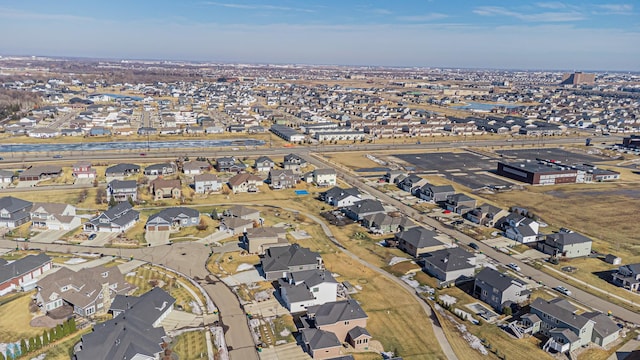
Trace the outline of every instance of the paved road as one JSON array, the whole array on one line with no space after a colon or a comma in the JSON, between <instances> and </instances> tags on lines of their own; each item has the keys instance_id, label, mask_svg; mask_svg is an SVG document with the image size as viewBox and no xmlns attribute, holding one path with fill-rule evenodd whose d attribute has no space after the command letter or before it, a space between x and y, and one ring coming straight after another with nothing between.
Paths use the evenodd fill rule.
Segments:
<instances>
[{"instance_id":1,"label":"paved road","mask_svg":"<svg viewBox=\"0 0 640 360\"><path fill-rule=\"evenodd\" d=\"M640 314L626 309L610 302L603 298L598 297L579 289L564 283L560 280L530 266L526 263L494 249L454 229L448 228L438 221L422 214L411 207L368 185L361 181L358 177L351 174L348 170L327 161L316 156L302 156L309 162L318 167L325 167L330 166L335 168L341 178L350 185L365 191L384 202L396 207L402 212L413 218L418 223L424 223L458 240L462 243L467 244L474 242L478 243L480 248L485 254L501 263L507 264L513 262L519 265L522 269L521 273L534 279L549 287L553 287L561 285L571 290L575 300L594 309L598 310L605 313L612 311L613 315L631 322L640 324Z\"/></svg>"},{"instance_id":2,"label":"paved road","mask_svg":"<svg viewBox=\"0 0 640 360\"><path fill-rule=\"evenodd\" d=\"M107 248L93 248L75 245L46 244L29 242L30 248L48 251L65 252L99 252L106 255L120 256L126 258L131 257L153 263L160 264L194 278L204 279L210 275L205 266L209 253L209 248L199 243L182 243L152 247L133 249ZM213 300L220 313L220 320L225 329L225 340L230 349L229 353L232 360L257 360L258 356L248 324L247 320L236 296L220 281L216 281L212 284L201 283L206 292ZM0 240L0 247L7 248L15 248L16 242L9 240Z\"/></svg>"}]
</instances>

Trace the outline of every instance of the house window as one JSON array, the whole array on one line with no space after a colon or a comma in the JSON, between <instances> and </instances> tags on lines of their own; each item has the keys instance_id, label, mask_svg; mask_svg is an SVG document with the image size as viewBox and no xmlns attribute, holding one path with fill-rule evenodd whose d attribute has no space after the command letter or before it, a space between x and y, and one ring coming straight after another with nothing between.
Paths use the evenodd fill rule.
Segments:
<instances>
[{"instance_id":1,"label":"house window","mask_svg":"<svg viewBox=\"0 0 640 360\"><path fill-rule=\"evenodd\" d=\"M87 314L85 315L90 315L94 313L95 312L95 308L93 306L88 308L87 308L85 313Z\"/></svg>"},{"instance_id":2,"label":"house window","mask_svg":"<svg viewBox=\"0 0 640 360\"><path fill-rule=\"evenodd\" d=\"M344 321L344 325L349 325L349 321Z\"/></svg>"},{"instance_id":3,"label":"house window","mask_svg":"<svg viewBox=\"0 0 640 360\"><path fill-rule=\"evenodd\" d=\"M319 290L319 288L318 287L314 287L313 290L313 292L318 292Z\"/></svg>"}]
</instances>

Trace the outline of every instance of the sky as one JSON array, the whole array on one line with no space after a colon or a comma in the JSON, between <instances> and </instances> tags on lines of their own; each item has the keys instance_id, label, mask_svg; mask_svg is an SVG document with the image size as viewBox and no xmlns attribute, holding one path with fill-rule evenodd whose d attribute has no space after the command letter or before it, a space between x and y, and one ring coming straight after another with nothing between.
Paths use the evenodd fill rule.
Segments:
<instances>
[{"instance_id":1,"label":"sky","mask_svg":"<svg viewBox=\"0 0 640 360\"><path fill-rule=\"evenodd\" d=\"M640 2L636 0L616 1L531 1L527 0L505 1L478 0L470 1L442 0L326 0L318 1L296 0L230 0L208 1L186 0L110 0L104 1L82 0L0 0L0 54L83 57L121 59L154 59L249 63L362 65L464 68L594 70L640 70Z\"/></svg>"}]
</instances>

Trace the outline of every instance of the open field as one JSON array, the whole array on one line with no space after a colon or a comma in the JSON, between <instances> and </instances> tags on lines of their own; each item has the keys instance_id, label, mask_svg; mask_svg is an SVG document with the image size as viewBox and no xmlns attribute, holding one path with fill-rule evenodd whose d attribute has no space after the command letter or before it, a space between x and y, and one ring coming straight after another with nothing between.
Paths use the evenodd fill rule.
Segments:
<instances>
[{"instance_id":1,"label":"open field","mask_svg":"<svg viewBox=\"0 0 640 360\"><path fill-rule=\"evenodd\" d=\"M29 306L33 292L30 292L17 297L10 301L0 306L0 339L5 342L14 342L24 338L26 339L37 335L41 335L45 328L37 327L32 327L30 323L32 316L29 310Z\"/></svg>"},{"instance_id":2,"label":"open field","mask_svg":"<svg viewBox=\"0 0 640 360\"><path fill-rule=\"evenodd\" d=\"M204 331L192 331L181 334L173 340L171 348L178 356L180 360L208 359L208 355L206 339ZM211 345L214 349L215 346Z\"/></svg>"}]
</instances>

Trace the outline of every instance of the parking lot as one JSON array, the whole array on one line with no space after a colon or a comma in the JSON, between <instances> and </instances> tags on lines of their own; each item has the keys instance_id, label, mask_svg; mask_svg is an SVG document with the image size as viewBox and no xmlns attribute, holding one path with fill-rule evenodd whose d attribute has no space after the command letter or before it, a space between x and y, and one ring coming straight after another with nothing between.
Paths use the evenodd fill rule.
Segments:
<instances>
[{"instance_id":1,"label":"parking lot","mask_svg":"<svg viewBox=\"0 0 640 360\"><path fill-rule=\"evenodd\" d=\"M612 160L609 158L591 154L573 152L558 148L543 148L541 149L502 150L495 151L510 160L534 160L537 158L560 161L566 164L591 163Z\"/></svg>"}]
</instances>

